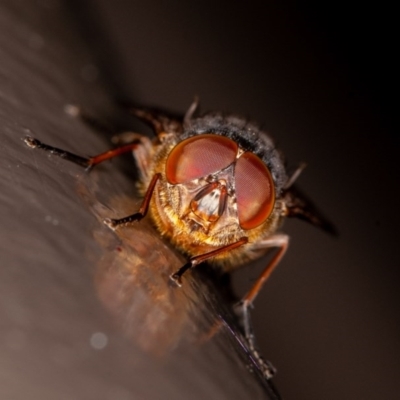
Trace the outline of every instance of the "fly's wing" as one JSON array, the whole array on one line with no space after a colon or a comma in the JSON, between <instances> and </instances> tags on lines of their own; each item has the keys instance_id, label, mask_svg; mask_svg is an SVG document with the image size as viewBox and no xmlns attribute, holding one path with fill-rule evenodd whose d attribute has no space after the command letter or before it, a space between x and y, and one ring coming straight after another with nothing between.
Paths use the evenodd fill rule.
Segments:
<instances>
[{"instance_id":1,"label":"fly's wing","mask_svg":"<svg viewBox=\"0 0 400 400\"><path fill-rule=\"evenodd\" d=\"M128 110L133 115L140 119L152 128L158 136L159 134L170 133L178 134L182 132L184 124L189 121L198 114L200 102L198 97L195 96L194 100L184 115L157 108L140 106L121 100L117 100L117 103L122 107Z\"/></svg>"},{"instance_id":2,"label":"fly's wing","mask_svg":"<svg viewBox=\"0 0 400 400\"><path fill-rule=\"evenodd\" d=\"M178 133L182 132L183 128L183 116L177 116L165 113L157 109L144 108L138 107L130 107L130 113L134 115L153 128L156 134L159 135L163 133Z\"/></svg>"},{"instance_id":3,"label":"fly's wing","mask_svg":"<svg viewBox=\"0 0 400 400\"><path fill-rule=\"evenodd\" d=\"M317 209L311 200L305 195L294 185L284 191L283 195L287 210L287 217L295 217L301 219L310 223L318 227L335 236L339 235L338 234L337 230L333 224Z\"/></svg>"},{"instance_id":4,"label":"fly's wing","mask_svg":"<svg viewBox=\"0 0 400 400\"><path fill-rule=\"evenodd\" d=\"M118 105L151 127L157 135L165 133L180 133L183 129L184 115L174 113L161 109L139 105L123 100L117 100Z\"/></svg>"}]
</instances>

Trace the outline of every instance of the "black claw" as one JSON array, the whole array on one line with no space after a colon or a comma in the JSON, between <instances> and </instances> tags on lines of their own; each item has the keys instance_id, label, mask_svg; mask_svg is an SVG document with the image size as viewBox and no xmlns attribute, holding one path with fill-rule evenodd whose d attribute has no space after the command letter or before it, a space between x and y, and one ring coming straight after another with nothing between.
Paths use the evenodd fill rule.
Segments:
<instances>
[{"instance_id":1,"label":"black claw","mask_svg":"<svg viewBox=\"0 0 400 400\"><path fill-rule=\"evenodd\" d=\"M179 287L182 287L182 279L181 275L177 274L179 273L175 273L171 275L170 276L171 281Z\"/></svg>"},{"instance_id":2,"label":"black claw","mask_svg":"<svg viewBox=\"0 0 400 400\"><path fill-rule=\"evenodd\" d=\"M36 139L30 136L26 136L24 139L25 144L29 147L34 148L38 147L40 144L40 142Z\"/></svg>"},{"instance_id":3,"label":"black claw","mask_svg":"<svg viewBox=\"0 0 400 400\"><path fill-rule=\"evenodd\" d=\"M117 221L113 219L109 218L107 218L103 220L103 223L109 227L110 229L115 230L118 226Z\"/></svg>"}]
</instances>

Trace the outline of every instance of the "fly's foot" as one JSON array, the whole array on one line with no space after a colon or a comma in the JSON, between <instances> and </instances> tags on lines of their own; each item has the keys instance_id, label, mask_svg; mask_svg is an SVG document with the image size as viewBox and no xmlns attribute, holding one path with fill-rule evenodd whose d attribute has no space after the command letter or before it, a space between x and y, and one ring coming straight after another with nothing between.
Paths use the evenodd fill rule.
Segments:
<instances>
[{"instance_id":1,"label":"fly's foot","mask_svg":"<svg viewBox=\"0 0 400 400\"><path fill-rule=\"evenodd\" d=\"M251 349L252 355L255 359L259 368L263 375L265 379L269 380L270 379L274 377L277 371L277 370L272 364L270 361L264 359L261 355L255 348Z\"/></svg>"},{"instance_id":2,"label":"fly's foot","mask_svg":"<svg viewBox=\"0 0 400 400\"><path fill-rule=\"evenodd\" d=\"M40 144L40 142L36 139L28 135L24 139L25 144L29 147L32 148L37 148Z\"/></svg>"},{"instance_id":3,"label":"fly's foot","mask_svg":"<svg viewBox=\"0 0 400 400\"><path fill-rule=\"evenodd\" d=\"M185 265L184 265L177 271L174 274L170 275L170 279L179 287L183 286L182 285L182 276L186 271L190 269L195 265L196 265L195 260L194 262L192 257Z\"/></svg>"},{"instance_id":4,"label":"fly's foot","mask_svg":"<svg viewBox=\"0 0 400 400\"><path fill-rule=\"evenodd\" d=\"M253 308L252 302L248 301L247 299L243 299L237 303L234 307L234 311L238 319L239 324L244 334L248 347L251 356L258 368L262 373L265 379L270 379L274 376L276 372L276 368L268 361L263 358L260 353L256 345L256 341L254 336L253 329L251 321L249 309Z\"/></svg>"},{"instance_id":5,"label":"fly's foot","mask_svg":"<svg viewBox=\"0 0 400 400\"><path fill-rule=\"evenodd\" d=\"M107 218L103 220L104 224L108 226L111 229L115 231L118 227L128 225L136 221L139 221L145 216L141 213L139 212L129 216L119 219L115 219Z\"/></svg>"},{"instance_id":6,"label":"fly's foot","mask_svg":"<svg viewBox=\"0 0 400 400\"><path fill-rule=\"evenodd\" d=\"M109 218L105 218L103 221L104 224L108 226L111 230L115 231L118 226L118 223L117 225L116 220Z\"/></svg>"},{"instance_id":7,"label":"fly's foot","mask_svg":"<svg viewBox=\"0 0 400 400\"><path fill-rule=\"evenodd\" d=\"M170 275L170 280L178 287L182 287L182 276L177 273L173 273L175 274Z\"/></svg>"},{"instance_id":8,"label":"fly's foot","mask_svg":"<svg viewBox=\"0 0 400 400\"><path fill-rule=\"evenodd\" d=\"M247 336L246 334L246 339L249 351L252 359L258 369L262 374L264 378L268 380L275 376L277 371L271 362L265 359L261 354L256 345L255 340L254 334L252 332ZM254 372L253 366L252 369Z\"/></svg>"}]
</instances>

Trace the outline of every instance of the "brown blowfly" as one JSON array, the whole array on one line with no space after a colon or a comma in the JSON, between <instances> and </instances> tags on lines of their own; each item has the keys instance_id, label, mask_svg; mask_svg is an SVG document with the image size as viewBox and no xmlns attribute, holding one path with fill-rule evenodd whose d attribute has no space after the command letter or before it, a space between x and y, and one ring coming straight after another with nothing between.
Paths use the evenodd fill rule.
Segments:
<instances>
[{"instance_id":1,"label":"brown blowfly","mask_svg":"<svg viewBox=\"0 0 400 400\"><path fill-rule=\"evenodd\" d=\"M178 286L182 286L182 277L186 271L206 261L228 273L263 255L269 250L275 248L275 253L255 283L235 308L243 325L244 332L250 347L256 354L248 311L262 287L286 252L289 241L288 235L278 231L286 217L298 217L334 234L334 228L293 185L304 166L303 164L288 176L281 153L277 150L271 137L257 126L238 116L211 112L197 117L198 102L196 100L181 119L156 110L138 107L131 108L132 113L152 127L156 135L153 139L136 133L119 135L119 147L93 157L85 158L45 144L29 136L24 139L28 146L45 150L89 169L102 162L124 153L132 151L140 174L140 190L144 199L138 212L120 219L105 219L104 223L113 230L140 220L149 213L159 232L177 248L189 257L187 263L169 277ZM264 362L264 371L267 378L272 376L273 367Z\"/></svg>"}]
</instances>

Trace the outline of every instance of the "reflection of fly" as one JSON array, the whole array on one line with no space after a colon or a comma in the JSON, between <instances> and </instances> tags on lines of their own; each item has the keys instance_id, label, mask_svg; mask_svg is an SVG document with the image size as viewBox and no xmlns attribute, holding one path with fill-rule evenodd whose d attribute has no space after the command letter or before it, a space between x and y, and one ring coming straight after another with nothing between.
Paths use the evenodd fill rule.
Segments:
<instances>
[{"instance_id":1,"label":"reflection of fly","mask_svg":"<svg viewBox=\"0 0 400 400\"><path fill-rule=\"evenodd\" d=\"M258 258L270 248L276 247L277 251L254 285L244 297L238 308L243 317L245 333L252 343L247 311L264 283L283 256L288 246L288 236L277 231L285 217L298 217L332 232L333 228L292 185L301 171L301 166L288 178L281 155L276 149L270 137L256 126L239 117L231 115L226 116L216 113L195 117L197 105L196 101L183 118L171 117L154 110L139 108L132 109L133 114L150 124L157 136L152 140L139 134L131 133L118 136L120 147L91 158L84 158L44 144L30 137L24 139L29 146L41 148L88 168L127 151L133 151L141 176L140 188L144 197L141 207L137 213L121 219L106 219L105 223L112 229L140 220L149 212L155 224L163 236L167 237L176 247L190 257L187 263L172 275L171 279L178 285L182 285L182 275L189 269L205 261L219 266L223 271L228 272L253 259Z\"/></svg>"}]
</instances>

